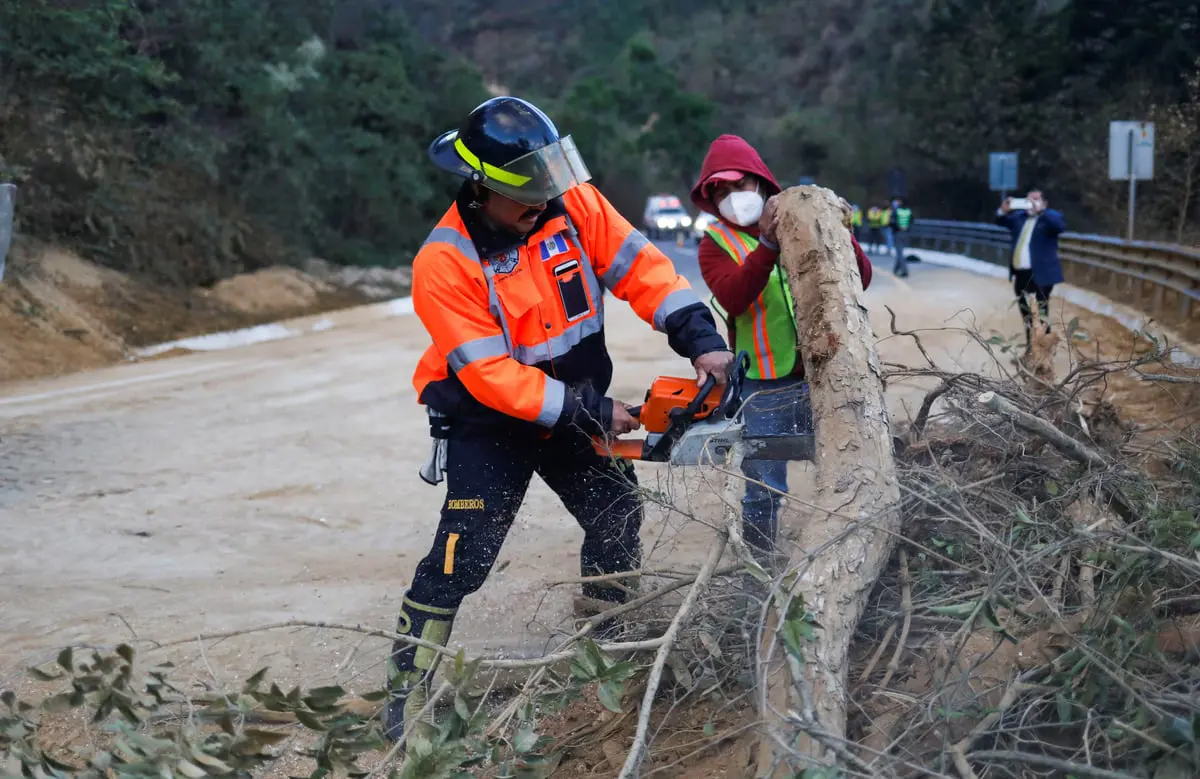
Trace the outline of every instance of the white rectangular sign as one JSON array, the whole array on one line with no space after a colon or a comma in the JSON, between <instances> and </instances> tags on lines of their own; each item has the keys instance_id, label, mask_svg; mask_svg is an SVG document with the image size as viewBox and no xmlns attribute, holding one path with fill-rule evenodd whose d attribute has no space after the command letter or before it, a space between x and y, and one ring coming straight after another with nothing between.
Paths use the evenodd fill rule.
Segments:
<instances>
[{"instance_id":1,"label":"white rectangular sign","mask_svg":"<svg viewBox=\"0 0 1200 779\"><path fill-rule=\"evenodd\" d=\"M1154 171L1154 124L1150 122L1126 121L1111 121L1110 125L1109 146L1109 180L1129 180L1131 176L1131 152L1132 154L1132 177L1137 180L1152 180Z\"/></svg>"}]
</instances>

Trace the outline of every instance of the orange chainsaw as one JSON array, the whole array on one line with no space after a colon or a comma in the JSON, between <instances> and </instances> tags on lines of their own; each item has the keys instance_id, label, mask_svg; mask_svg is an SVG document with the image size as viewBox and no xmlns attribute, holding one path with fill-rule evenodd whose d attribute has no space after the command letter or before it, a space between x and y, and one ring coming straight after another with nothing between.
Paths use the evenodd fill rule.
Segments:
<instances>
[{"instance_id":1,"label":"orange chainsaw","mask_svg":"<svg viewBox=\"0 0 1200 779\"><path fill-rule=\"evenodd\" d=\"M657 377L646 394L644 404L629 410L647 431L645 439L593 439L594 448L600 454L624 459L687 465L720 463L734 443L742 441L746 457L781 460L811 460L813 455L811 411L806 391L779 400L804 405L793 418L801 420L800 429L774 432L770 435L748 435L741 415L743 382L750 363L749 355L743 350L737 356L727 382L719 387L712 375L699 387L694 378Z\"/></svg>"}]
</instances>

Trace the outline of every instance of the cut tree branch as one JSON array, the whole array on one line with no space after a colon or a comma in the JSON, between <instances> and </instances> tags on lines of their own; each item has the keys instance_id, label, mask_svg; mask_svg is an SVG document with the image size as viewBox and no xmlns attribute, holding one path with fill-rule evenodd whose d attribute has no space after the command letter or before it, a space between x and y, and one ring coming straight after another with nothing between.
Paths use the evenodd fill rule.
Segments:
<instances>
[{"instance_id":1,"label":"cut tree branch","mask_svg":"<svg viewBox=\"0 0 1200 779\"><path fill-rule=\"evenodd\" d=\"M969 758L984 760L1002 760L1044 766L1080 776L1088 776L1100 779L1136 779L1133 775L1104 769L1092 766L1028 752L985 750L970 753Z\"/></svg>"},{"instance_id":2,"label":"cut tree branch","mask_svg":"<svg viewBox=\"0 0 1200 779\"><path fill-rule=\"evenodd\" d=\"M647 742L654 699L659 686L668 656L696 602L716 568L727 543L727 535L720 533L693 586L672 620L659 645L648 679L639 714L639 720L633 744L619 775L619 779L630 779L637 776L648 746Z\"/></svg>"},{"instance_id":3,"label":"cut tree branch","mask_svg":"<svg viewBox=\"0 0 1200 779\"><path fill-rule=\"evenodd\" d=\"M1164 374L1151 374L1138 372L1139 378L1144 381L1190 384L1200 384L1200 376L1179 376Z\"/></svg>"},{"instance_id":4,"label":"cut tree branch","mask_svg":"<svg viewBox=\"0 0 1200 779\"><path fill-rule=\"evenodd\" d=\"M899 670L899 661L907 642L911 626L912 614L911 580L906 550L901 549L899 553L900 563L900 580L902 588L901 607L903 615L903 625L897 646L886 668L886 673L879 686L880 691L885 691L894 675Z\"/></svg>"},{"instance_id":5,"label":"cut tree branch","mask_svg":"<svg viewBox=\"0 0 1200 779\"><path fill-rule=\"evenodd\" d=\"M1097 467L1105 467L1109 464L1099 453L1081 442L1067 435L1048 422L1018 408L1009 401L996 393L989 391L978 395L978 403L1006 417L1019 427L1044 438L1065 454L1080 462Z\"/></svg>"},{"instance_id":6,"label":"cut tree branch","mask_svg":"<svg viewBox=\"0 0 1200 779\"><path fill-rule=\"evenodd\" d=\"M289 620L245 629L208 634L184 640L163 643L154 649L158 649L191 642L222 639L279 629L300 628L326 629L357 633L378 638L404 642L411 645L430 649L447 658L454 659L458 653L450 648L417 638L388 631L366 628L361 626L309 620ZM480 663L481 668L501 670L526 669L551 665L564 660L568 660L574 655L572 650L561 650L544 656L526 659L483 658ZM659 637L640 641L600 644L598 648L610 653L657 650L663 639ZM691 581L682 581L651 594L656 598L668 591L688 585ZM641 601L647 602L645 595Z\"/></svg>"}]
</instances>

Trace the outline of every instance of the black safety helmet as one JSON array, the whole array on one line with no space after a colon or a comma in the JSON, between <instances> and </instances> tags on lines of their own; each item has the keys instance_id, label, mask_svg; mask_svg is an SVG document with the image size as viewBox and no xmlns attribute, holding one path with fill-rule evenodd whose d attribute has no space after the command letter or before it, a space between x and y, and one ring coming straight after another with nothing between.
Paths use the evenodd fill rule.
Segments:
<instances>
[{"instance_id":1,"label":"black safety helmet","mask_svg":"<svg viewBox=\"0 0 1200 779\"><path fill-rule=\"evenodd\" d=\"M540 205L591 178L570 136L560 136L553 122L537 107L522 99L504 96L490 99L473 110L459 129L443 133L429 146L428 155L439 168L479 183L483 186L527 205Z\"/></svg>"}]
</instances>

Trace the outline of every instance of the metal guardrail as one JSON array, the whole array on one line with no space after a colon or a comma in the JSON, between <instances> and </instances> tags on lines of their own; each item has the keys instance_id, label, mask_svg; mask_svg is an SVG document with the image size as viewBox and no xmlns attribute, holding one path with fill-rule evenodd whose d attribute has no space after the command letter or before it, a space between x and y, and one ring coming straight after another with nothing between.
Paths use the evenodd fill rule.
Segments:
<instances>
[{"instance_id":1,"label":"metal guardrail","mask_svg":"<svg viewBox=\"0 0 1200 779\"><path fill-rule=\"evenodd\" d=\"M1067 282L1102 294L1114 300L1190 323L1200 310L1200 249L1162 243L1122 240L1114 237L1066 232L1059 237L1059 255ZM962 254L1005 267L1011 259L1011 236L1008 230L994 224L922 219L914 220L909 238L911 246Z\"/></svg>"}]
</instances>

